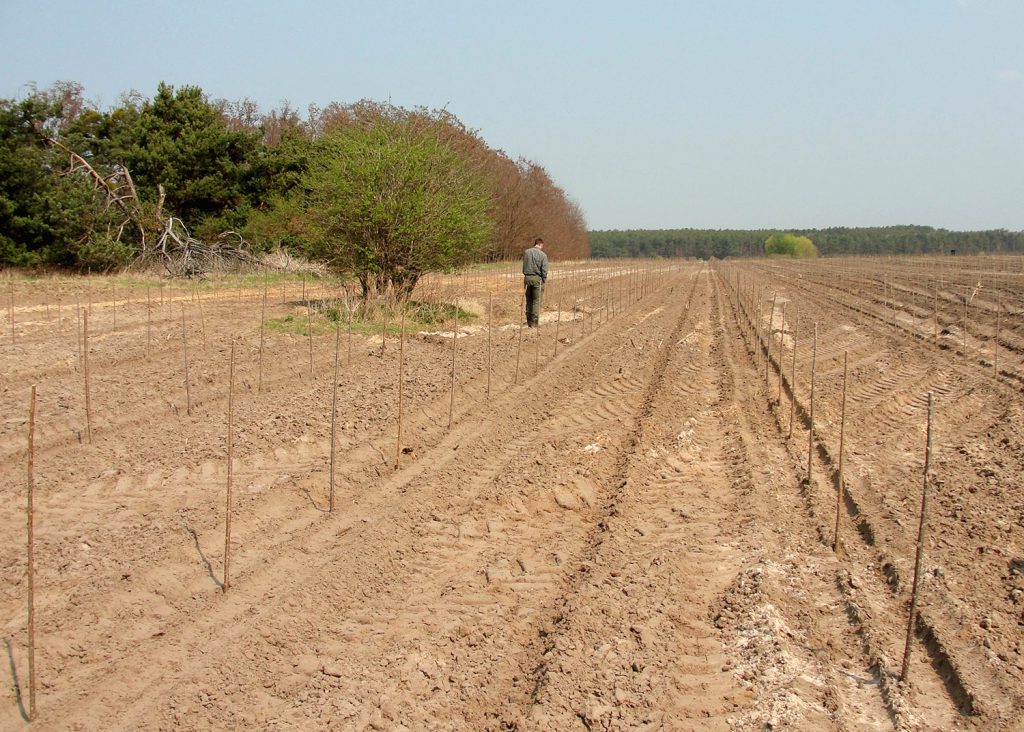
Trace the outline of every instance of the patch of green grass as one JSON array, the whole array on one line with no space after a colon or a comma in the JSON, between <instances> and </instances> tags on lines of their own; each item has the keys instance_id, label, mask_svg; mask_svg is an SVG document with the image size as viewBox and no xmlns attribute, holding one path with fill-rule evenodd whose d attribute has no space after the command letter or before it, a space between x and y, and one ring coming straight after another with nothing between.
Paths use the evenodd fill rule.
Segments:
<instances>
[{"instance_id":1,"label":"patch of green grass","mask_svg":"<svg viewBox=\"0 0 1024 732\"><path fill-rule=\"evenodd\" d=\"M407 317L420 325L429 326L446 323L454 318L457 310L460 323L476 319L477 315L447 303L428 303L416 301L410 301L407 306Z\"/></svg>"},{"instance_id":2,"label":"patch of green grass","mask_svg":"<svg viewBox=\"0 0 1024 732\"><path fill-rule=\"evenodd\" d=\"M311 329L314 336L321 335L334 331L338 324L318 315L312 317L308 319L302 315L289 315L279 318L271 318L266 320L267 331L295 335L308 336Z\"/></svg>"},{"instance_id":3,"label":"patch of green grass","mask_svg":"<svg viewBox=\"0 0 1024 732\"><path fill-rule=\"evenodd\" d=\"M308 318L304 312L266 320L266 328L272 332L308 336L311 329L314 336L333 332L339 328L346 332L348 328L348 313L343 307L332 306L324 308L315 308ZM353 313L352 332L359 335L379 335L384 327L389 334L401 334L401 306L394 305L388 308L373 307L365 313L360 307ZM450 327L457 308L450 304L425 303L412 301L405 306L407 331L422 329ZM458 307L459 323L467 323L479 317Z\"/></svg>"}]
</instances>

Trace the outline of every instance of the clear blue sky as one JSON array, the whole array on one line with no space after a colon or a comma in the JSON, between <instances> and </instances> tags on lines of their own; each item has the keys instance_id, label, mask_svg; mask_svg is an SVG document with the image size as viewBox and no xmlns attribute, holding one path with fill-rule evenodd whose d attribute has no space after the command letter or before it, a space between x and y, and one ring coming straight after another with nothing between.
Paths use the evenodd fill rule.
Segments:
<instances>
[{"instance_id":1,"label":"clear blue sky","mask_svg":"<svg viewBox=\"0 0 1024 732\"><path fill-rule=\"evenodd\" d=\"M918 223L956 229L1024 228L1024 0L802 0L589 2L456 0L351 2L209 1L0 2L0 97L23 97L28 82L79 81L89 98L107 107L130 88L152 96L159 82L199 85L213 98L252 98L266 110L286 99L298 107L371 98L408 106L446 107L498 149L536 161L583 207L590 228L784 228Z\"/></svg>"}]
</instances>

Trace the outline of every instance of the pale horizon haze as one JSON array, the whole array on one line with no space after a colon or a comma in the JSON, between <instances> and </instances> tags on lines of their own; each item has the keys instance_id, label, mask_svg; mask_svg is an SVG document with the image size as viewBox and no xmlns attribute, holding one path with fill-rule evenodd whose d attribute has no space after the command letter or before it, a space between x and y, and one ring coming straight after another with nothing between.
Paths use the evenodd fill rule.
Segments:
<instances>
[{"instance_id":1,"label":"pale horizon haze","mask_svg":"<svg viewBox=\"0 0 1024 732\"><path fill-rule=\"evenodd\" d=\"M152 98L159 82L200 86L210 98L253 99L266 112L286 100L297 108L370 98L409 107L447 108L494 147L541 164L582 208L590 229L718 228L808 228L918 224L958 230L1024 229L1024 1L1006 0L712 2L465 2L266 2L81 2L17 3L0 0L0 98L19 98L59 80L80 82L88 98L106 109L131 89Z\"/></svg>"}]
</instances>

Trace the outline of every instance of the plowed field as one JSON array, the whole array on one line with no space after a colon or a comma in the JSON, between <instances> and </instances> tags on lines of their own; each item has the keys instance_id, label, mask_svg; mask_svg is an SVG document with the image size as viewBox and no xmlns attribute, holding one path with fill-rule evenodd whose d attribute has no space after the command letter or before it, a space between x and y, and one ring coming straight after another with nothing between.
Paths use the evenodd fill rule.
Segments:
<instances>
[{"instance_id":1,"label":"plowed field","mask_svg":"<svg viewBox=\"0 0 1024 732\"><path fill-rule=\"evenodd\" d=\"M69 285L19 283L0 344L2 505L0 610L6 648L0 729L25 729L28 707L25 518L29 386L38 385L34 460L37 718L30 726L48 730L761 730L1024 730L1024 280L1018 259L863 261L555 264L540 329L519 328L519 278L495 270L424 282L424 292L480 314L453 341L451 320L429 333L354 334L265 332L260 367L262 286L206 294L138 285L110 295ZM907 676L901 679L922 496L929 392L935 401L929 507ZM235 343L230 586L224 587L229 351ZM267 319L304 318L306 300L331 296L326 288L300 295L294 282L286 293L272 288ZM86 421L79 320L88 306L91 419ZM337 383L334 507L330 510L332 394ZM403 364L401 443L398 438L400 360Z\"/></svg>"}]
</instances>

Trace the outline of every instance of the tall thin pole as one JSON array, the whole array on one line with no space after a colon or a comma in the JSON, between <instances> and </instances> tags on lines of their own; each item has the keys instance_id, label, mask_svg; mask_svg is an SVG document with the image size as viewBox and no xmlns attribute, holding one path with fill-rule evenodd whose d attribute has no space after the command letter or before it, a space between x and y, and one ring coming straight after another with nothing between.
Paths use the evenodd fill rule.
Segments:
<instances>
[{"instance_id":1,"label":"tall thin pole","mask_svg":"<svg viewBox=\"0 0 1024 732\"><path fill-rule=\"evenodd\" d=\"M557 356L558 346L559 329L561 317L561 305L562 303L560 294L558 301L556 327L554 337L554 356Z\"/></svg>"},{"instance_id":2,"label":"tall thin pole","mask_svg":"<svg viewBox=\"0 0 1024 732\"><path fill-rule=\"evenodd\" d=\"M791 439L793 434L794 419L796 395L796 380L797 340L799 321L799 310L795 318L793 336L793 352L791 370L791 400L790 398L791 406L789 420L788 438Z\"/></svg>"},{"instance_id":3,"label":"tall thin pole","mask_svg":"<svg viewBox=\"0 0 1024 732\"><path fill-rule=\"evenodd\" d=\"M812 461L815 426L815 404L816 360L818 325L819 324L815 323L810 382L809 432L808 445L808 456L807 483L811 484L813 459Z\"/></svg>"},{"instance_id":4,"label":"tall thin pole","mask_svg":"<svg viewBox=\"0 0 1024 732\"><path fill-rule=\"evenodd\" d=\"M890 300L892 307L892 325L895 329L897 325L897 304L895 300L895 284L894 286L895 275L890 275Z\"/></svg>"},{"instance_id":5,"label":"tall thin pole","mask_svg":"<svg viewBox=\"0 0 1024 732\"><path fill-rule=\"evenodd\" d=\"M146 353L148 359L151 349L151 332L152 328L151 305L151 296L150 287L148 284L146 289L147 299L147 338Z\"/></svg>"},{"instance_id":6,"label":"tall thin pole","mask_svg":"<svg viewBox=\"0 0 1024 732\"><path fill-rule=\"evenodd\" d=\"M36 700L37 694L35 654L35 610L34 595L35 583L34 544L34 507L33 503L34 493L34 430L36 407L36 388L34 384L31 388L30 399L28 434L27 478L27 563L28 585L28 653L29 675L29 701L28 720L33 721L36 717Z\"/></svg>"},{"instance_id":7,"label":"tall thin pole","mask_svg":"<svg viewBox=\"0 0 1024 732\"><path fill-rule=\"evenodd\" d=\"M329 502L329 512L334 511L336 462L336 433L337 411L337 399L339 368L340 346L340 335L341 329L339 323L336 329L336 335L334 367L332 386L331 435L330 450Z\"/></svg>"},{"instance_id":8,"label":"tall thin pole","mask_svg":"<svg viewBox=\"0 0 1024 732\"><path fill-rule=\"evenodd\" d=\"M767 324L766 345L765 368L764 377L766 386L768 385L771 349L773 327L774 323L774 316L777 293L773 293L769 323Z\"/></svg>"},{"instance_id":9,"label":"tall thin pole","mask_svg":"<svg viewBox=\"0 0 1024 732\"><path fill-rule=\"evenodd\" d=\"M200 293L198 300L198 306L201 324L201 332L203 351L207 351L207 345L205 325L205 315L202 300L202 296Z\"/></svg>"},{"instance_id":10,"label":"tall thin pole","mask_svg":"<svg viewBox=\"0 0 1024 732\"><path fill-rule=\"evenodd\" d=\"M926 530L926 522L928 503L929 474L931 463L933 439L933 392L928 392L928 414L925 464L919 526L908 625L901 674L901 680L906 682L908 674L912 640L918 596L920 571L922 563Z\"/></svg>"},{"instance_id":11,"label":"tall thin pole","mask_svg":"<svg viewBox=\"0 0 1024 732\"><path fill-rule=\"evenodd\" d=\"M78 357L79 363L81 366L83 359L82 334L82 313L80 305L76 298L76 343L78 351Z\"/></svg>"},{"instance_id":12,"label":"tall thin pole","mask_svg":"<svg viewBox=\"0 0 1024 732\"><path fill-rule=\"evenodd\" d=\"M183 356L184 362L184 370L186 397L186 411L187 415L191 416L191 408L188 359L187 342L186 322L185 317L185 306L182 302L181 307L182 333Z\"/></svg>"},{"instance_id":13,"label":"tall thin pole","mask_svg":"<svg viewBox=\"0 0 1024 732\"><path fill-rule=\"evenodd\" d=\"M837 499L834 532L834 541L833 548L836 553L841 552L841 543L839 531L840 527L840 519L844 488L844 447L846 402L848 367L848 351L844 351L844 365L841 409L840 440L838 462L837 489Z\"/></svg>"},{"instance_id":14,"label":"tall thin pole","mask_svg":"<svg viewBox=\"0 0 1024 732\"><path fill-rule=\"evenodd\" d=\"M265 278L264 287L261 310L260 341L258 363L258 393L262 392L263 361L264 355L265 331L265 318L267 301L269 276L265 273Z\"/></svg>"},{"instance_id":15,"label":"tall thin pole","mask_svg":"<svg viewBox=\"0 0 1024 732\"><path fill-rule=\"evenodd\" d=\"M965 289L964 299L963 316L962 339L962 347L965 356L967 353L967 343L968 321L968 295ZM969 290L969 285L967 289Z\"/></svg>"},{"instance_id":16,"label":"tall thin pole","mask_svg":"<svg viewBox=\"0 0 1024 732\"><path fill-rule=\"evenodd\" d=\"M404 352L405 326L406 314L403 307L401 319L400 351L399 355L398 396L398 424L395 457L395 471L399 470L400 466L403 426L404 380Z\"/></svg>"},{"instance_id":17,"label":"tall thin pole","mask_svg":"<svg viewBox=\"0 0 1024 732\"><path fill-rule=\"evenodd\" d=\"M233 442L233 395L234 373L234 361L235 345L232 340L230 351L229 378L228 407L227 434L227 473L226 506L225 541L223 578L223 590L225 593L230 586L230 577L229 573L230 559L231 526L232 508L232 482Z\"/></svg>"},{"instance_id":18,"label":"tall thin pole","mask_svg":"<svg viewBox=\"0 0 1024 732\"><path fill-rule=\"evenodd\" d=\"M571 330L570 335L570 342L575 341L575 318L578 307L578 298L574 297L570 323ZM581 337L583 337L584 334L581 326ZM586 323L581 323L582 327Z\"/></svg>"},{"instance_id":19,"label":"tall thin pole","mask_svg":"<svg viewBox=\"0 0 1024 732\"><path fill-rule=\"evenodd\" d=\"M1000 319L1002 304L1001 302L997 305L996 316L995 336L993 340L993 370L996 375L998 375L998 354L1000 330Z\"/></svg>"},{"instance_id":20,"label":"tall thin pole","mask_svg":"<svg viewBox=\"0 0 1024 732\"><path fill-rule=\"evenodd\" d=\"M87 310L83 313L83 364L85 396L86 426L87 443L92 444L91 419L91 404L90 385L88 331L88 318L89 314Z\"/></svg>"},{"instance_id":21,"label":"tall thin pole","mask_svg":"<svg viewBox=\"0 0 1024 732\"><path fill-rule=\"evenodd\" d=\"M786 303L784 302L782 306L779 340L778 355L777 354L779 378L778 392L776 404L781 405L783 374L784 337L785 333L785 319Z\"/></svg>"},{"instance_id":22,"label":"tall thin pole","mask_svg":"<svg viewBox=\"0 0 1024 732\"><path fill-rule=\"evenodd\" d=\"M517 355L514 376L514 384L518 385L518 376L520 367L523 333L523 316L522 314L525 296L521 298L519 327L518 332L518 338Z\"/></svg>"},{"instance_id":23,"label":"tall thin pole","mask_svg":"<svg viewBox=\"0 0 1024 732\"><path fill-rule=\"evenodd\" d=\"M306 309L307 311L307 329L309 352L309 372L310 378L312 381L314 374L313 351L313 341L311 319L311 308L307 305Z\"/></svg>"},{"instance_id":24,"label":"tall thin pole","mask_svg":"<svg viewBox=\"0 0 1024 732\"><path fill-rule=\"evenodd\" d=\"M347 297L346 299L348 305L349 303L348 312L348 323L347 346L347 364L351 366L352 358L353 334L353 323L354 311L349 302Z\"/></svg>"},{"instance_id":25,"label":"tall thin pole","mask_svg":"<svg viewBox=\"0 0 1024 732\"><path fill-rule=\"evenodd\" d=\"M492 353L492 316L493 296L490 291L488 294L488 320L487 343L487 387L486 392L487 398L489 401L491 394ZM404 311L403 313L403 325L404 323Z\"/></svg>"},{"instance_id":26,"label":"tall thin pole","mask_svg":"<svg viewBox=\"0 0 1024 732\"><path fill-rule=\"evenodd\" d=\"M456 298L452 342L451 380L450 405L448 419L448 429L451 429L453 418L456 378L456 354L458 330L458 316L459 308L458 301Z\"/></svg>"},{"instance_id":27,"label":"tall thin pole","mask_svg":"<svg viewBox=\"0 0 1024 732\"><path fill-rule=\"evenodd\" d=\"M759 371L762 353L761 344L761 333L763 328L762 307L764 296L764 286L759 284L756 298L755 311L754 334L755 360L755 364Z\"/></svg>"}]
</instances>

